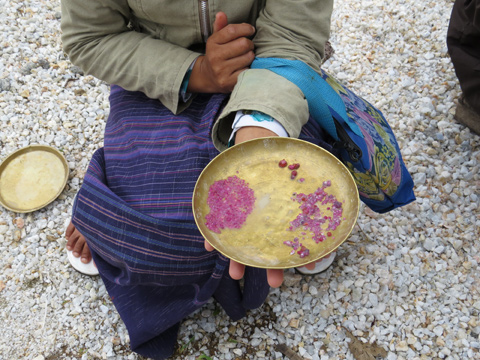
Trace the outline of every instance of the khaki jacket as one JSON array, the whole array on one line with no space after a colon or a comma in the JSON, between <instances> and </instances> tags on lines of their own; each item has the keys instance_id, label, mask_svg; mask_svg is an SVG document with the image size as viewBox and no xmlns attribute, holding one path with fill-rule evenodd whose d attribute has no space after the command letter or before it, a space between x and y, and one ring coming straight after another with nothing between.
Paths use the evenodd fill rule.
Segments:
<instances>
[{"instance_id":1,"label":"khaki jacket","mask_svg":"<svg viewBox=\"0 0 480 360\"><path fill-rule=\"evenodd\" d=\"M333 0L95 0L62 0L62 35L63 47L72 62L86 72L110 84L116 84L128 90L144 92L148 97L159 99L172 113L179 113L189 105L179 98L181 84L190 65L200 54L196 48L206 41L217 12L224 11L230 23L248 22L257 28L254 40L256 57L277 57L303 61L318 71L329 34ZM238 110L255 110L263 112L273 117L282 124L291 137L298 137L301 129L308 119L308 105L302 93L293 83L267 70L249 69L241 74L229 100L213 128L212 139L217 149L222 150L226 148L234 113Z\"/></svg>"}]
</instances>

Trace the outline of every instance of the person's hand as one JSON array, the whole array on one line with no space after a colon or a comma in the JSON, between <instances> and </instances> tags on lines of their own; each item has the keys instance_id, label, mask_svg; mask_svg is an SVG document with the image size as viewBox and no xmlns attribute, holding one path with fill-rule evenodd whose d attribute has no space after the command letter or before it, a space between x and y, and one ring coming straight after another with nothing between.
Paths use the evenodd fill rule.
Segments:
<instances>
[{"instance_id":1,"label":"person's hand","mask_svg":"<svg viewBox=\"0 0 480 360\"><path fill-rule=\"evenodd\" d=\"M188 85L187 91L193 93L230 93L233 89L241 72L249 68L254 59L254 44L248 37L252 36L255 32L255 28L251 25L246 23L238 24L228 24L226 13L218 12L213 27L213 33L206 42L206 53L198 58L192 70Z\"/></svg>"}]
</instances>

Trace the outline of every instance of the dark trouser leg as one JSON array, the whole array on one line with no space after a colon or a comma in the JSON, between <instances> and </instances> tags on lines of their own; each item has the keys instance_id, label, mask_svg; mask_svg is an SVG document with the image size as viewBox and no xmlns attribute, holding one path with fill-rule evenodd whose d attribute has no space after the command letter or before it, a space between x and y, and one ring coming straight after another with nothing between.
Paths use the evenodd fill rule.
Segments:
<instances>
[{"instance_id":1,"label":"dark trouser leg","mask_svg":"<svg viewBox=\"0 0 480 360\"><path fill-rule=\"evenodd\" d=\"M478 113L480 113L480 0L456 0L453 9L447 35L447 45L462 91L467 102Z\"/></svg>"}]
</instances>

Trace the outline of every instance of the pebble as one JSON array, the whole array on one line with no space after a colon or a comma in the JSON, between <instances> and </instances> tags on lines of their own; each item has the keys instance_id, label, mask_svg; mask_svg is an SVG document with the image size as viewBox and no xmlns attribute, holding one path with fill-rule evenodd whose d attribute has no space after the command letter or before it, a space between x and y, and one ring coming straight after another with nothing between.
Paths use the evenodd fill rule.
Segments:
<instances>
[{"instance_id":1,"label":"pebble","mask_svg":"<svg viewBox=\"0 0 480 360\"><path fill-rule=\"evenodd\" d=\"M395 345L395 350L402 352L405 352L409 350L410 348L408 346L407 342L402 340L403 341L398 342L396 346Z\"/></svg>"},{"instance_id":2,"label":"pebble","mask_svg":"<svg viewBox=\"0 0 480 360\"><path fill-rule=\"evenodd\" d=\"M479 242L480 138L454 120L455 102L461 93L444 41L453 2L428 3L409 0L395 0L387 6L378 0L354 1L335 3L330 39L335 53L322 67L383 111L398 139L405 162L415 181L416 202L385 214L375 213L362 204L359 219L349 239L337 249L337 259L327 272L314 276L302 276L291 270L286 271L284 284L271 292L264 306L249 311L246 318L233 322L213 299L185 320L179 330L178 348L194 337L182 358L193 360L204 354L216 359L282 359L282 355L274 350L274 344L284 343L305 359L351 359L344 329L367 342L376 344L388 350L387 360L477 359L480 348ZM66 157L70 171L69 182L60 197L47 207L29 214L17 214L0 207L0 316L2 320L1 358L12 359L94 358L140 360L139 356L129 350L130 338L100 279L82 276L71 268L66 257L63 233L68 222L73 199L81 184L91 155L103 144L103 131L108 114L109 86L72 65L62 51L60 35L60 1L47 2L6 0L2 4L0 27L2 34L0 60L0 161L21 147L39 143L61 148ZM213 354L206 349L210 341Z\"/></svg>"}]
</instances>

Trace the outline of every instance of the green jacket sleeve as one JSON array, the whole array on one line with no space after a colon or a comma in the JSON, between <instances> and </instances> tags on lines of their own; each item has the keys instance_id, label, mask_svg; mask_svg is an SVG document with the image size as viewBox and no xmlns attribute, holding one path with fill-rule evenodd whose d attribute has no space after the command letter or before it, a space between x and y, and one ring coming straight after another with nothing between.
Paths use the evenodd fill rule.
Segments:
<instances>
[{"instance_id":1,"label":"green jacket sleeve","mask_svg":"<svg viewBox=\"0 0 480 360\"><path fill-rule=\"evenodd\" d=\"M257 57L274 57L295 60L301 60L318 72L324 55L324 48L329 36L333 0L267 0L256 22L255 51ZM267 70L250 70L243 71L228 103L214 126L212 137L215 146L221 151L226 148L234 113L238 110L255 110L263 112L273 117L282 124L291 137L298 137L302 127L308 120L309 114L308 105L302 93L297 86L285 79Z\"/></svg>"},{"instance_id":2,"label":"green jacket sleeve","mask_svg":"<svg viewBox=\"0 0 480 360\"><path fill-rule=\"evenodd\" d=\"M132 31L129 27L131 16L127 0L62 0L62 37L63 47L72 62L82 68L85 72L109 83L116 84L128 90L141 91L151 98L157 98L170 110L174 113L178 113L187 105L179 101L179 92L183 78L192 62L199 54L184 48L136 31ZM165 67L166 62L171 65Z\"/></svg>"}]
</instances>

